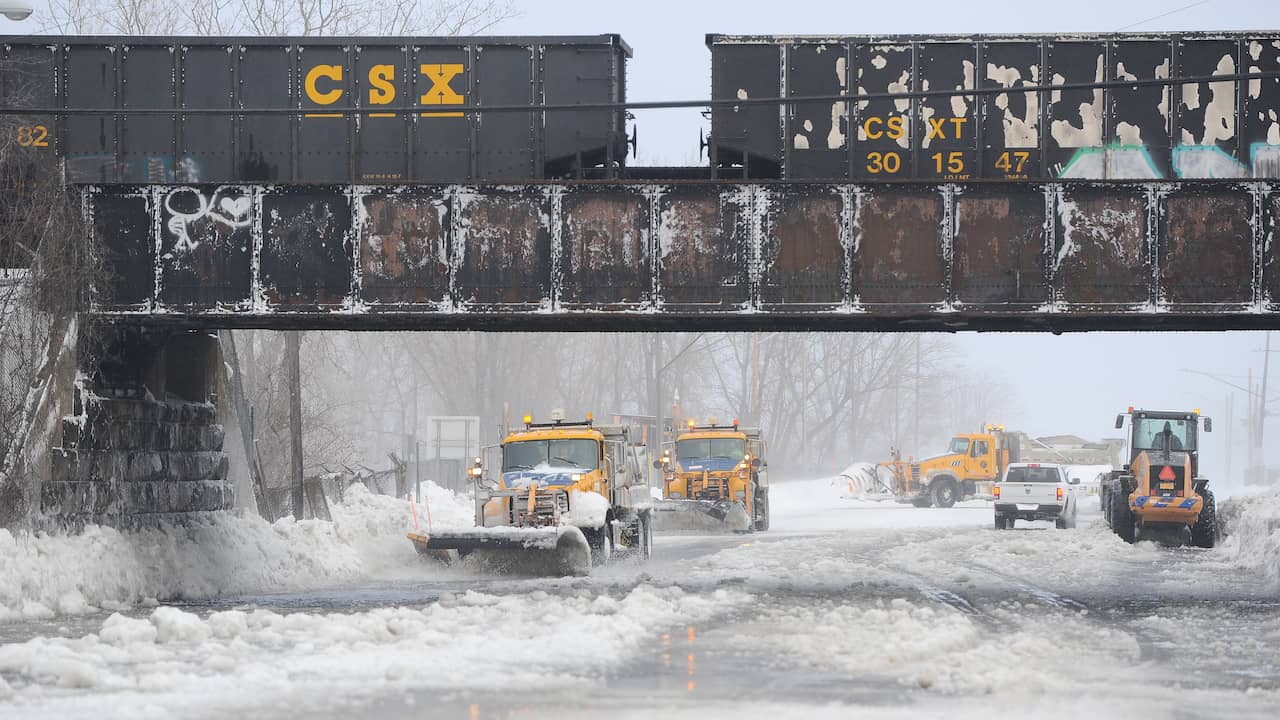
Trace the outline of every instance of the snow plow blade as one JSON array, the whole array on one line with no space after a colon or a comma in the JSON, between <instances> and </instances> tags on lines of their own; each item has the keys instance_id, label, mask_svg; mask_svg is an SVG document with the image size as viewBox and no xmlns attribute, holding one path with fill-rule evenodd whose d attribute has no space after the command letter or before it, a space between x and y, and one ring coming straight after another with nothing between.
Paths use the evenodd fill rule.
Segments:
<instances>
[{"instance_id":1,"label":"snow plow blade","mask_svg":"<svg viewBox=\"0 0 1280 720\"><path fill-rule=\"evenodd\" d=\"M473 556L497 570L521 574L554 575L589 575L591 568L590 548L582 531L572 526L538 528L493 527L420 534L411 532L406 536L414 545L419 554L439 558L442 553L455 554L459 559Z\"/></svg>"},{"instance_id":2,"label":"snow plow blade","mask_svg":"<svg viewBox=\"0 0 1280 720\"><path fill-rule=\"evenodd\" d=\"M752 522L741 502L702 500L655 500L652 514L654 531L669 534L745 533L752 529Z\"/></svg>"}]
</instances>

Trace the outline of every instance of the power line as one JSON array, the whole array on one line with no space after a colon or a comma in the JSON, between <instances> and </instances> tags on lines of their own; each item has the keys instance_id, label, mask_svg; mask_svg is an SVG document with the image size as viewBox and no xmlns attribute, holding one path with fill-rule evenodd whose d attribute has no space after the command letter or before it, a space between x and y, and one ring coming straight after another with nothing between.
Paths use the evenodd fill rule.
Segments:
<instances>
[{"instance_id":1,"label":"power line","mask_svg":"<svg viewBox=\"0 0 1280 720\"><path fill-rule=\"evenodd\" d=\"M1127 30L1147 23L1159 19L1190 9L1198 6L1207 4L1210 0L1201 0L1176 9L1168 11L1146 19L1125 26L1117 29L1116 32Z\"/></svg>"},{"instance_id":2,"label":"power line","mask_svg":"<svg viewBox=\"0 0 1280 720\"><path fill-rule=\"evenodd\" d=\"M1280 69L1253 72L1134 80L1121 80L1005 87L850 94L813 95L784 97L586 103L576 104L527 104L486 106L473 104L400 106L380 105L359 107L347 106L314 106L279 108L197 108L175 107L164 108L0 107L0 115L291 115L311 113L358 115L373 113L399 115L425 113L485 113L652 110L683 108L732 108L792 104L965 97L1086 90L1161 87L1184 84L1217 83L1280 78Z\"/></svg>"}]
</instances>

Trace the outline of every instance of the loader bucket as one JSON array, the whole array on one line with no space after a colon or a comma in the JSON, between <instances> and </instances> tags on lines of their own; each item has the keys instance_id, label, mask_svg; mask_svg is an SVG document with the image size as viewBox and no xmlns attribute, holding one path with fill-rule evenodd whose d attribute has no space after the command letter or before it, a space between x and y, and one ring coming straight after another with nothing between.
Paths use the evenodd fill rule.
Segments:
<instances>
[{"instance_id":1,"label":"loader bucket","mask_svg":"<svg viewBox=\"0 0 1280 720\"><path fill-rule=\"evenodd\" d=\"M452 550L460 558L472 558L490 569L517 574L542 575L589 575L591 568L591 553L585 536L579 528L570 526L539 528L495 527L448 531L427 534L409 533L408 537L413 543L419 554L437 557Z\"/></svg>"},{"instance_id":2,"label":"loader bucket","mask_svg":"<svg viewBox=\"0 0 1280 720\"><path fill-rule=\"evenodd\" d=\"M743 503L731 501L693 500L655 500L652 514L654 531L667 534L707 534L751 531L752 522Z\"/></svg>"}]
</instances>

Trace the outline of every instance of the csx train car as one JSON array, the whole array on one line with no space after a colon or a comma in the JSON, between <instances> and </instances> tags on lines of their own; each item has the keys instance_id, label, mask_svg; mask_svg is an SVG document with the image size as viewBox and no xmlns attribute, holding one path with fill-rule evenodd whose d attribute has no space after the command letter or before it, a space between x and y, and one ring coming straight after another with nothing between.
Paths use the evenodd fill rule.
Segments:
<instances>
[{"instance_id":1,"label":"csx train car","mask_svg":"<svg viewBox=\"0 0 1280 720\"><path fill-rule=\"evenodd\" d=\"M876 180L1232 179L1280 177L1280 78L1235 79L1234 74L1280 71L1280 32L1257 33L1064 35L1058 36L866 36L822 37L709 35L706 40L712 55L712 93L715 100L820 97L824 100L770 104L718 105L712 112L711 163L719 177ZM1158 84L1167 78L1208 78L1189 84ZM849 102L829 98L853 95L868 99ZM1019 88L1045 86L1062 88L1028 92ZM909 92L929 94L922 97L886 97Z\"/></svg>"},{"instance_id":2,"label":"csx train car","mask_svg":"<svg viewBox=\"0 0 1280 720\"><path fill-rule=\"evenodd\" d=\"M385 38L161 38L125 37L0 38L0 100L9 107L67 108L75 114L31 115L15 125L19 143L64 158L68 180L78 183L276 183L311 184L522 181L549 178L618 177L624 164L627 141L623 110L485 112L453 108L625 102L625 65L632 51L617 35L580 37Z\"/></svg>"}]
</instances>

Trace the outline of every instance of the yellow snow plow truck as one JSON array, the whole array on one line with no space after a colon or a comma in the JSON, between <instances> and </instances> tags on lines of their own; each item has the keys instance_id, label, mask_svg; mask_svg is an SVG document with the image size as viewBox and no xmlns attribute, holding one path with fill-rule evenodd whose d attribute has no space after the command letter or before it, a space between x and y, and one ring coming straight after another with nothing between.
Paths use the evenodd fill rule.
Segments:
<instances>
[{"instance_id":1,"label":"yellow snow plow truck","mask_svg":"<svg viewBox=\"0 0 1280 720\"><path fill-rule=\"evenodd\" d=\"M454 551L460 556L483 553L503 567L522 572L586 575L592 567L620 556L650 557L652 545L651 503L646 479L640 468L627 426L595 425L590 414L582 422L566 422L558 411L549 423L534 423L532 416L524 416L524 429L511 432L500 445L500 468L487 468L479 457L469 472L475 488L476 525L473 529L408 534L421 554L436 555L441 551Z\"/></svg>"},{"instance_id":2,"label":"yellow snow plow truck","mask_svg":"<svg viewBox=\"0 0 1280 720\"><path fill-rule=\"evenodd\" d=\"M1129 464L1103 478L1100 500L1106 521L1115 533L1128 542L1146 539L1172 545L1193 545L1204 548L1213 548L1217 541L1216 503L1213 493L1207 489L1208 480L1199 476L1199 451L1198 436L1201 422L1205 432L1212 432L1212 419L1200 416L1199 409L1188 412L1169 412L1130 409L1116 417L1115 428L1122 429L1126 415L1130 419Z\"/></svg>"},{"instance_id":3,"label":"yellow snow plow truck","mask_svg":"<svg viewBox=\"0 0 1280 720\"><path fill-rule=\"evenodd\" d=\"M956 502L978 494L989 494L993 483L999 478L1010 463L1019 461L1019 434L1006 431L1003 425L987 425L982 433L958 434L953 437L945 453L927 458L903 461L896 451L892 461L880 463L877 471L892 476L889 485L898 501L924 508L931 507L951 508Z\"/></svg>"},{"instance_id":4,"label":"yellow snow plow truck","mask_svg":"<svg viewBox=\"0 0 1280 720\"><path fill-rule=\"evenodd\" d=\"M656 503L654 509L654 524L657 531L679 533L765 531L769 526L767 464L764 459L765 443L759 428L741 428L736 420L730 425L719 425L713 420L701 426L691 419L685 431L678 435L673 445L668 445L655 464L664 474L664 499Z\"/></svg>"}]
</instances>

